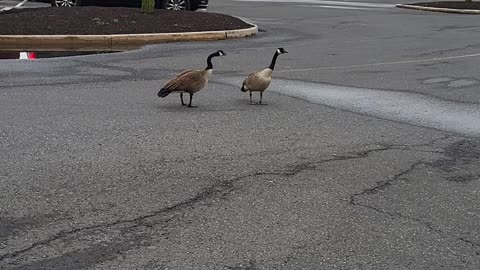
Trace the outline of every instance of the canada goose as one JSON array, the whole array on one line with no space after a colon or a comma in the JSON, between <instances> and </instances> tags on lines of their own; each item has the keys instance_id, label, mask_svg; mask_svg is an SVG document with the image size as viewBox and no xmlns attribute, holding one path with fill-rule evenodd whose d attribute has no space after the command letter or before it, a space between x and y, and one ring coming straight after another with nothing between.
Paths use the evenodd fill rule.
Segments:
<instances>
[{"instance_id":1,"label":"canada goose","mask_svg":"<svg viewBox=\"0 0 480 270\"><path fill-rule=\"evenodd\" d=\"M209 79L212 75L213 67L211 60L214 57L227 55L222 50L218 50L218 51L209 55L207 59L207 67L203 70L186 70L177 75L176 77L168 81L162 89L158 93L159 97L163 98L174 92L180 93L180 95L182 106L186 105L183 100L183 93L188 93L190 96L190 101L187 107L197 107L192 105L193 94L199 91L204 88L207 84Z\"/></svg>"},{"instance_id":2,"label":"canada goose","mask_svg":"<svg viewBox=\"0 0 480 270\"><path fill-rule=\"evenodd\" d=\"M250 97L250 104L256 104L252 102L252 92L255 91L260 92L260 99L258 104L262 104L263 92L267 89L270 84L272 79L272 75L275 65L277 58L280 54L289 53L282 48L278 48L275 53L272 59L271 63L269 67L259 71L250 73L246 79L243 82L241 90L243 92L249 91Z\"/></svg>"}]
</instances>

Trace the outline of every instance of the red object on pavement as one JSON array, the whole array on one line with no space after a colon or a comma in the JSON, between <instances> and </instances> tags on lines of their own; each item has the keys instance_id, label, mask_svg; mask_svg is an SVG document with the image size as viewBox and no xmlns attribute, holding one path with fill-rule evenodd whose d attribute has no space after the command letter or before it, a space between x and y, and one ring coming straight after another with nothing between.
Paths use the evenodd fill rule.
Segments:
<instances>
[{"instance_id":1,"label":"red object on pavement","mask_svg":"<svg viewBox=\"0 0 480 270\"><path fill-rule=\"evenodd\" d=\"M35 52L27 52L27 56L29 60L32 60L37 59L37 56Z\"/></svg>"}]
</instances>

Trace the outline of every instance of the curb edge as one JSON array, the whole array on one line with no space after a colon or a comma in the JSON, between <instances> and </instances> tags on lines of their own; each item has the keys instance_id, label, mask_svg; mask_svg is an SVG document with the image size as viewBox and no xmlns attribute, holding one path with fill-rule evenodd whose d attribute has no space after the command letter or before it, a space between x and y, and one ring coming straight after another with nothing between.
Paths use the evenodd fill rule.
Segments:
<instances>
[{"instance_id":1,"label":"curb edge","mask_svg":"<svg viewBox=\"0 0 480 270\"><path fill-rule=\"evenodd\" d=\"M166 33L144 34L124 34L102 35L0 35L0 49L17 49L22 46L32 48L34 47L45 48L59 47L74 50L79 48L90 49L96 49L94 48L113 50L116 48L121 48L138 47L151 44L174 42L199 41L209 41L248 37L255 36L258 32L258 25L243 21L252 26L248 28L232 30L193 32Z\"/></svg>"}]
</instances>

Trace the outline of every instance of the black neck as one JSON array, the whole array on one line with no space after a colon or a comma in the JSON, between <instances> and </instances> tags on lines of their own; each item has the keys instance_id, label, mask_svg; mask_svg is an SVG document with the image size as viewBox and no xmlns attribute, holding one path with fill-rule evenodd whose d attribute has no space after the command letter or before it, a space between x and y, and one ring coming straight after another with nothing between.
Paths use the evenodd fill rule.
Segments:
<instances>
[{"instance_id":1,"label":"black neck","mask_svg":"<svg viewBox=\"0 0 480 270\"><path fill-rule=\"evenodd\" d=\"M210 55L209 55L207 59L207 66L205 70L213 69L213 65L211 60L215 55L216 57L215 53Z\"/></svg>"},{"instance_id":2,"label":"black neck","mask_svg":"<svg viewBox=\"0 0 480 270\"><path fill-rule=\"evenodd\" d=\"M280 53L276 52L275 53L272 59L271 63L269 67L271 70L275 70L274 69L276 62L277 58L279 54Z\"/></svg>"}]
</instances>

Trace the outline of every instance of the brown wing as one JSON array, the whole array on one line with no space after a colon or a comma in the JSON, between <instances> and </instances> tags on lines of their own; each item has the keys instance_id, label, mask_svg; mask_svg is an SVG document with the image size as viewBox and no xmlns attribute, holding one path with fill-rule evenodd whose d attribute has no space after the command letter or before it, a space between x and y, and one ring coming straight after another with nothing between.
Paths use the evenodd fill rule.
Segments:
<instances>
[{"instance_id":1,"label":"brown wing","mask_svg":"<svg viewBox=\"0 0 480 270\"><path fill-rule=\"evenodd\" d=\"M175 78L170 80L166 84L163 88L172 91L177 91L196 92L202 89L206 85L206 81L202 70L188 70L181 73Z\"/></svg>"},{"instance_id":2,"label":"brown wing","mask_svg":"<svg viewBox=\"0 0 480 270\"><path fill-rule=\"evenodd\" d=\"M177 84L176 80L187 73L190 72L195 71L191 69L189 70L185 70L178 74L173 78L166 82L166 83L163 88L164 89L166 89L175 88Z\"/></svg>"},{"instance_id":3,"label":"brown wing","mask_svg":"<svg viewBox=\"0 0 480 270\"><path fill-rule=\"evenodd\" d=\"M257 77L257 72L253 72L249 74L245 80L246 83L248 84L255 80Z\"/></svg>"},{"instance_id":4,"label":"brown wing","mask_svg":"<svg viewBox=\"0 0 480 270\"><path fill-rule=\"evenodd\" d=\"M185 70L180 73L175 77L178 78L187 73L192 71L196 71L192 69L187 69L189 70Z\"/></svg>"}]
</instances>

